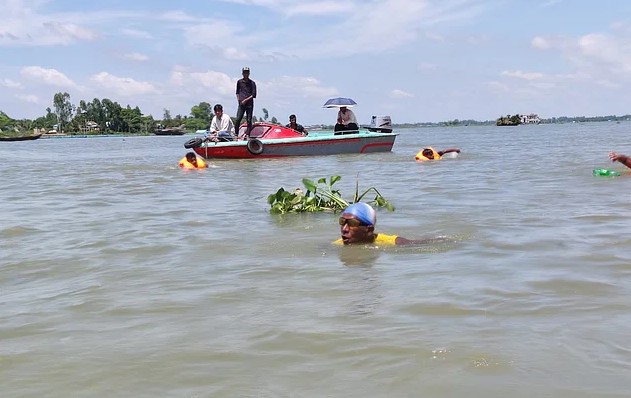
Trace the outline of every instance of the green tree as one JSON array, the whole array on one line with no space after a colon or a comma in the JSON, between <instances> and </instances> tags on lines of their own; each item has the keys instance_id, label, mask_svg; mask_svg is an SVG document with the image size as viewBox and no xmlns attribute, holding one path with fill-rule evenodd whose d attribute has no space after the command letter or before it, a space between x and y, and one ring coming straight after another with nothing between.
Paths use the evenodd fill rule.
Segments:
<instances>
[{"instance_id":1,"label":"green tree","mask_svg":"<svg viewBox=\"0 0 631 398\"><path fill-rule=\"evenodd\" d=\"M48 131L52 130L55 124L57 123L57 119L55 115L49 107L45 109L47 113L46 116L41 117L37 118L34 122L34 127L39 128L43 128L47 130Z\"/></svg>"},{"instance_id":2,"label":"green tree","mask_svg":"<svg viewBox=\"0 0 631 398\"><path fill-rule=\"evenodd\" d=\"M5 130L11 127L12 125L13 120L7 115L4 112L0 111L0 130Z\"/></svg>"},{"instance_id":3,"label":"green tree","mask_svg":"<svg viewBox=\"0 0 631 398\"><path fill-rule=\"evenodd\" d=\"M170 110L166 109L163 109L163 122L162 120L163 127L172 127L172 119L171 115Z\"/></svg>"},{"instance_id":4,"label":"green tree","mask_svg":"<svg viewBox=\"0 0 631 398\"><path fill-rule=\"evenodd\" d=\"M53 100L53 104L57 118L59 126L59 132L63 132L66 125L70 122L72 114L74 113L74 107L70 101L70 95L66 92L62 93L55 93Z\"/></svg>"},{"instance_id":5,"label":"green tree","mask_svg":"<svg viewBox=\"0 0 631 398\"><path fill-rule=\"evenodd\" d=\"M105 118L106 130L111 130L117 132L129 131L129 129L122 117L121 113L122 109L119 104L108 99L103 99L101 102L105 112Z\"/></svg>"},{"instance_id":6,"label":"green tree","mask_svg":"<svg viewBox=\"0 0 631 398\"><path fill-rule=\"evenodd\" d=\"M213 116L213 112L211 104L204 102L200 102L199 104L192 107L191 110L191 116L195 119L199 119L209 124Z\"/></svg>"},{"instance_id":7,"label":"green tree","mask_svg":"<svg viewBox=\"0 0 631 398\"><path fill-rule=\"evenodd\" d=\"M127 104L127 108L121 109L121 118L123 122L123 126L125 127L127 132L134 134L138 134L142 132L143 126L143 122L142 115L139 108L137 107L133 109Z\"/></svg>"}]
</instances>

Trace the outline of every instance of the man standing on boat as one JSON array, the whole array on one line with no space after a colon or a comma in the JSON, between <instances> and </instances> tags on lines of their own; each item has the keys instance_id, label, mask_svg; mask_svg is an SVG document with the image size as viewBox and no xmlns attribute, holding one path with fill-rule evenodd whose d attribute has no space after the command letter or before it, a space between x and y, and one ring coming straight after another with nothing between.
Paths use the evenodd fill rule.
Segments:
<instances>
[{"instance_id":1,"label":"man standing on boat","mask_svg":"<svg viewBox=\"0 0 631 398\"><path fill-rule=\"evenodd\" d=\"M252 119L254 104L254 100L257 94L255 82L249 78L250 74L249 66L242 69L242 74L243 78L238 80L236 86L236 96L238 103L238 110L236 118L236 124L235 124L237 131L236 135L238 136L241 122L245 113L246 116L247 126L246 135L248 139L252 128Z\"/></svg>"}]
</instances>

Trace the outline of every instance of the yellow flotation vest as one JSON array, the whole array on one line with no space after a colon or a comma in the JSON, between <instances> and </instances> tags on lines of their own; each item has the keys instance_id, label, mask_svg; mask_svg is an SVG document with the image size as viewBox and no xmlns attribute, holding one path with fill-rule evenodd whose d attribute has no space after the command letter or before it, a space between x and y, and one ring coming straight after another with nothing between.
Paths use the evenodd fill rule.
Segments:
<instances>
[{"instance_id":1,"label":"yellow flotation vest","mask_svg":"<svg viewBox=\"0 0 631 398\"><path fill-rule=\"evenodd\" d=\"M185 158L187 157L183 157L179 162L179 167L186 169L199 169L208 167L206 163L201 159L197 157L197 167L191 163Z\"/></svg>"},{"instance_id":2,"label":"yellow flotation vest","mask_svg":"<svg viewBox=\"0 0 631 398\"><path fill-rule=\"evenodd\" d=\"M398 236L396 235L387 235L380 233L376 235L375 240L371 243L375 244L388 245L396 245L396 240ZM343 245L343 241L341 238L336 240L332 243L336 245Z\"/></svg>"},{"instance_id":3,"label":"yellow flotation vest","mask_svg":"<svg viewBox=\"0 0 631 398\"><path fill-rule=\"evenodd\" d=\"M418 161L439 160L442 157L431 147L426 147L428 148L424 148L416 154L415 159ZM431 150L433 155L433 159L427 157L422 153L427 149Z\"/></svg>"}]
</instances>

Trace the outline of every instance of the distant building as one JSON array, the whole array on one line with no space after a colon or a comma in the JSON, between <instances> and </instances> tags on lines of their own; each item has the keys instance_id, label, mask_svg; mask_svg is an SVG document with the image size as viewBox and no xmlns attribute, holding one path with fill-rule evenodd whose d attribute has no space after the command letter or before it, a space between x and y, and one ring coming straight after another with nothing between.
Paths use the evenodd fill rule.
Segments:
<instances>
[{"instance_id":1,"label":"distant building","mask_svg":"<svg viewBox=\"0 0 631 398\"><path fill-rule=\"evenodd\" d=\"M531 113L532 114L525 115L521 114L521 123L524 124L538 124L542 121L541 120L537 114Z\"/></svg>"},{"instance_id":2,"label":"distant building","mask_svg":"<svg viewBox=\"0 0 631 398\"><path fill-rule=\"evenodd\" d=\"M83 133L92 132L96 132L100 131L100 127L99 126L96 122L92 121L87 121L83 127L80 127L80 131Z\"/></svg>"}]
</instances>

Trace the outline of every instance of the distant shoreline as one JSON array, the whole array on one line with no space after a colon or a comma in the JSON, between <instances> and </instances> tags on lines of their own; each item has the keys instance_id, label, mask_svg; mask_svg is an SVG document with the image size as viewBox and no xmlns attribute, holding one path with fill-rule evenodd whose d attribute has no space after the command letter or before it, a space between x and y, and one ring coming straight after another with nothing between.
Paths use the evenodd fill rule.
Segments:
<instances>
[{"instance_id":1,"label":"distant shoreline","mask_svg":"<svg viewBox=\"0 0 631 398\"><path fill-rule=\"evenodd\" d=\"M445 122L431 123L427 122L417 123L410 123L392 124L393 129L425 128L432 127L442 127L491 126L495 126L495 121L487 121L483 122L477 121L458 121L457 124L453 122ZM81 133L77 134L71 133L63 134L42 134L41 139L85 138L124 137L175 137L177 136L162 136L154 134L111 133L109 134L89 134ZM631 116L623 118L619 117L618 120L610 119L600 120L566 119L561 120L557 118L553 121L550 119L542 119L541 124L558 124L581 123L618 123L631 121ZM188 133L176 137L182 137L196 135L196 132L186 132ZM322 130L327 130L327 126L322 126Z\"/></svg>"}]
</instances>

